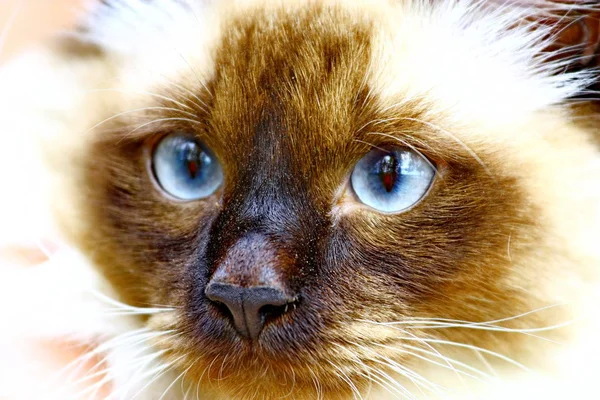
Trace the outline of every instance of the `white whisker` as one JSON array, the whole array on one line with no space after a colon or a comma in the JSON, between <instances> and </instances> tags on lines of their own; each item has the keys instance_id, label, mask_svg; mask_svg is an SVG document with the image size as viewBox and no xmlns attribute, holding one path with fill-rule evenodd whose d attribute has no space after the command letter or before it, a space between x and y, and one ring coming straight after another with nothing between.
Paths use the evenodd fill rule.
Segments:
<instances>
[{"instance_id":1,"label":"white whisker","mask_svg":"<svg viewBox=\"0 0 600 400\"><path fill-rule=\"evenodd\" d=\"M171 370L174 365L179 361L185 357L185 354L172 361L168 363L155 368L147 373L143 375L141 379L145 379L146 377L150 377L155 376L149 381L140 389L134 395L132 398L127 400L133 400L142 393L145 389L149 387L155 382Z\"/></svg>"},{"instance_id":2,"label":"white whisker","mask_svg":"<svg viewBox=\"0 0 600 400\"><path fill-rule=\"evenodd\" d=\"M483 355L479 351L475 350L474 351L475 354L482 363L490 372L493 376L497 378L499 376L495 369L493 367Z\"/></svg>"},{"instance_id":3,"label":"white whisker","mask_svg":"<svg viewBox=\"0 0 600 400\"><path fill-rule=\"evenodd\" d=\"M468 146L454 134L436 124L423 120L417 118L407 117L396 118L402 120L417 122L427 126L436 130L446 135L458 144L465 150L467 151L470 156L478 162L478 163L491 178L493 175L488 167L478 155Z\"/></svg>"},{"instance_id":4,"label":"white whisker","mask_svg":"<svg viewBox=\"0 0 600 400\"><path fill-rule=\"evenodd\" d=\"M370 373L358 372L358 374L368 380L369 383L372 387L373 383L374 383L385 390L389 393L394 396L394 398L398 399L400 394L393 388L389 387L389 384L384 381L380 380L382 379L378 377L372 377L374 376ZM342 379L341 376L340 379Z\"/></svg>"},{"instance_id":5,"label":"white whisker","mask_svg":"<svg viewBox=\"0 0 600 400\"><path fill-rule=\"evenodd\" d=\"M435 357L440 358L452 364L453 366L456 365L478 374L487 379L491 379L492 377L484 372L474 367L462 362L453 359L443 355L440 353L433 352L419 347L403 344L402 347L427 354ZM422 356L410 351L406 351L406 353L423 360L437 365L443 368L448 368L447 364L440 363ZM456 367L452 370L458 371L463 375L476 380L481 381L483 380L479 377L458 369Z\"/></svg>"},{"instance_id":6,"label":"white whisker","mask_svg":"<svg viewBox=\"0 0 600 400\"><path fill-rule=\"evenodd\" d=\"M170 102L174 104L187 109L192 112L196 111L191 107L184 103L167 96L156 93L145 91L132 90L128 90L117 88L103 88L101 89L93 89L86 92L89 93L114 92L126 94L145 95L159 99ZM199 109L204 110L203 107Z\"/></svg>"},{"instance_id":7,"label":"white whisker","mask_svg":"<svg viewBox=\"0 0 600 400\"><path fill-rule=\"evenodd\" d=\"M175 384L178 380L183 378L187 373L195 364L196 363L192 363L191 365L184 370L181 374L176 377L173 381L165 390L158 400L163 400L164 398L170 390Z\"/></svg>"},{"instance_id":8,"label":"white whisker","mask_svg":"<svg viewBox=\"0 0 600 400\"><path fill-rule=\"evenodd\" d=\"M144 107L142 108L134 109L121 112L111 116L96 124L87 130L84 134L86 134L105 124L122 116L138 112L149 111L161 110L165 111L165 110L177 112L193 117L196 117L196 115L185 111L173 108L167 107Z\"/></svg>"},{"instance_id":9,"label":"white whisker","mask_svg":"<svg viewBox=\"0 0 600 400\"><path fill-rule=\"evenodd\" d=\"M118 143L122 142L124 140L129 136L134 133L150 125L162 122L176 121L187 122L193 124L201 124L201 122L196 120L194 120L187 118L181 118L173 117L171 118L166 118L156 119L145 123L128 132L124 137L120 139Z\"/></svg>"},{"instance_id":10,"label":"white whisker","mask_svg":"<svg viewBox=\"0 0 600 400\"><path fill-rule=\"evenodd\" d=\"M144 376L143 370L155 360L162 356L163 354L167 353L167 350L160 350L145 356L144 356L139 364L139 366L132 376L128 381L128 385L125 386L118 391L124 391L123 396L124 397L129 393L130 387L141 380L140 376Z\"/></svg>"},{"instance_id":11,"label":"white whisker","mask_svg":"<svg viewBox=\"0 0 600 400\"><path fill-rule=\"evenodd\" d=\"M332 362L328 363L337 371L338 371L340 378L346 382L350 388L354 395L354 398L357 399L363 400L363 398L359 390L356 386L348 376L342 369Z\"/></svg>"},{"instance_id":12,"label":"white whisker","mask_svg":"<svg viewBox=\"0 0 600 400\"><path fill-rule=\"evenodd\" d=\"M151 314L154 313L174 311L176 309L170 306L160 307L154 307L148 308L132 306L111 298L100 292L95 290L90 291L90 293L101 301L116 308L112 309L107 309L107 311L120 311L125 312L130 311L136 313L147 313Z\"/></svg>"},{"instance_id":13,"label":"white whisker","mask_svg":"<svg viewBox=\"0 0 600 400\"><path fill-rule=\"evenodd\" d=\"M413 400L417 400L414 394L407 388L395 379L394 379L382 370L367 366L369 370L385 382L388 382L390 388L396 387L397 391L402 394L406 397Z\"/></svg>"},{"instance_id":14,"label":"white whisker","mask_svg":"<svg viewBox=\"0 0 600 400\"><path fill-rule=\"evenodd\" d=\"M425 339L418 339L424 342L437 344L448 345L452 346L465 348L482 352L490 355L505 361L531 374L536 374L533 370L505 355L483 348L473 345L466 344L462 343L438 339L423 338ZM401 338L404 340L414 340L416 339L410 338Z\"/></svg>"},{"instance_id":15,"label":"white whisker","mask_svg":"<svg viewBox=\"0 0 600 400\"><path fill-rule=\"evenodd\" d=\"M79 372L82 367L84 362L101 353L110 351L112 349L127 345L131 345L138 344L157 337L171 333L168 331L165 332L152 332L145 334L140 334L136 336L117 341L112 343L108 342L102 344L92 351L85 355L78 361L79 365L76 369L69 374L68 381L71 381L72 377ZM103 359L96 363L88 373L93 371L100 365L107 360L108 356L105 356Z\"/></svg>"},{"instance_id":16,"label":"white whisker","mask_svg":"<svg viewBox=\"0 0 600 400\"><path fill-rule=\"evenodd\" d=\"M315 388L317 399L317 400L321 400L323 399L323 395L321 386L320 382L312 369L308 368L310 369L308 369L311 375L311 378L313 382Z\"/></svg>"},{"instance_id":17,"label":"white whisker","mask_svg":"<svg viewBox=\"0 0 600 400\"><path fill-rule=\"evenodd\" d=\"M355 342L351 342L351 344L359 348L370 355L369 360L374 361L387 366L391 368L396 372L403 376L407 377L412 382L421 390L420 386L415 380L423 381L427 385L431 383L420 375L415 373L407 368L389 359L380 359L380 355L367 347L363 345L359 344ZM401 350L383 345L375 343L375 345L385 348L394 350L395 352L408 353L407 351ZM450 367L444 366L448 369ZM359 363L363 364L362 362ZM430 384L434 385L433 383Z\"/></svg>"},{"instance_id":18,"label":"white whisker","mask_svg":"<svg viewBox=\"0 0 600 400\"><path fill-rule=\"evenodd\" d=\"M433 321L431 320L440 321L454 323L465 323L474 325L483 324L496 324L500 322L504 322L513 320L521 318L532 314L562 306L566 306L566 303L558 303L546 306L545 306L529 311L513 316L499 319L479 322L475 322L469 321L459 320L440 318L430 318L410 317L406 320L422 320Z\"/></svg>"},{"instance_id":19,"label":"white whisker","mask_svg":"<svg viewBox=\"0 0 600 400\"><path fill-rule=\"evenodd\" d=\"M72 361L56 373L53 380L60 379L65 372L69 371L73 367L78 364L80 364L113 347L116 347L114 343L132 336L145 332L150 331L146 328L141 329L125 333L117 336L101 344L95 348L91 351L86 353Z\"/></svg>"},{"instance_id":20,"label":"white whisker","mask_svg":"<svg viewBox=\"0 0 600 400\"><path fill-rule=\"evenodd\" d=\"M445 358L438 350L426 342L422 341L420 342L427 347L441 358L442 358L448 367L452 370L453 370L461 384L466 387L466 385L461 374L459 372L454 365L447 360ZM419 340L420 338L416 336L416 335L404 330L400 329L398 330L404 334L408 334L414 340Z\"/></svg>"}]
</instances>

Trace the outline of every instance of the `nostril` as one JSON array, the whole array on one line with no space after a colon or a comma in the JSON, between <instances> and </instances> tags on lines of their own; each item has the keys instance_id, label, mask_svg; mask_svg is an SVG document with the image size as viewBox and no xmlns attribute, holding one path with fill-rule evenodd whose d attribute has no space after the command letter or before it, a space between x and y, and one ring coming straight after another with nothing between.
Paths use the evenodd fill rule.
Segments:
<instances>
[{"instance_id":1,"label":"nostril","mask_svg":"<svg viewBox=\"0 0 600 400\"><path fill-rule=\"evenodd\" d=\"M272 321L286 314L290 311L295 310L297 306L297 300L292 300L283 305L267 305L263 306L259 309L259 313L265 323Z\"/></svg>"},{"instance_id":2,"label":"nostril","mask_svg":"<svg viewBox=\"0 0 600 400\"><path fill-rule=\"evenodd\" d=\"M272 319L284 314L286 311L287 306L279 306L267 305L260 308L259 311L260 314L265 320Z\"/></svg>"},{"instance_id":3,"label":"nostril","mask_svg":"<svg viewBox=\"0 0 600 400\"><path fill-rule=\"evenodd\" d=\"M219 311L224 317L233 319L234 317L230 309L226 304L219 301L216 301L211 299L213 304Z\"/></svg>"},{"instance_id":4,"label":"nostril","mask_svg":"<svg viewBox=\"0 0 600 400\"><path fill-rule=\"evenodd\" d=\"M284 292L279 289L271 287L252 287L248 288L227 284L211 282L205 290L205 294L222 313L232 320L237 331L243 336L257 339L266 322L276 319L286 313L292 308L296 308L296 300L287 296Z\"/></svg>"}]
</instances>

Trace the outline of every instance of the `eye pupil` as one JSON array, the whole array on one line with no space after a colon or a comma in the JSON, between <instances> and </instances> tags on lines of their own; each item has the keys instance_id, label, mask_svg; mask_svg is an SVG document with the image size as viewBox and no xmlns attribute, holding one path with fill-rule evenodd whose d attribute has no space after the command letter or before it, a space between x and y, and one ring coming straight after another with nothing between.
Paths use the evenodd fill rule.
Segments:
<instances>
[{"instance_id":1,"label":"eye pupil","mask_svg":"<svg viewBox=\"0 0 600 400\"><path fill-rule=\"evenodd\" d=\"M202 154L201 149L194 143L185 143L183 150L184 157L185 163L191 179L195 179L198 175L201 166Z\"/></svg>"},{"instance_id":2,"label":"eye pupil","mask_svg":"<svg viewBox=\"0 0 600 400\"><path fill-rule=\"evenodd\" d=\"M197 175L199 167L197 161L188 161L188 170L190 174L190 178L194 179Z\"/></svg>"},{"instance_id":3,"label":"eye pupil","mask_svg":"<svg viewBox=\"0 0 600 400\"><path fill-rule=\"evenodd\" d=\"M380 179L385 189L389 194L394 189L398 175L397 169L398 165L397 159L393 155L389 154L383 157L381 161L379 173Z\"/></svg>"}]
</instances>

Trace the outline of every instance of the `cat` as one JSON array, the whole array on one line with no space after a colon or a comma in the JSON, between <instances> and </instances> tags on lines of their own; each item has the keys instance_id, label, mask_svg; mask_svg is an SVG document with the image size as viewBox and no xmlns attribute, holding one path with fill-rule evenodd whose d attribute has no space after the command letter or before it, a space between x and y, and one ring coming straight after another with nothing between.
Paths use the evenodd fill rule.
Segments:
<instances>
[{"instance_id":1,"label":"cat","mask_svg":"<svg viewBox=\"0 0 600 400\"><path fill-rule=\"evenodd\" d=\"M205 398L210 399L321 399L550 398L576 394L597 377L600 250L600 163L594 91L598 81L596 4L587 2L494 2L479 0L318 0L310 1L242 0L107 0L92 4L83 24L76 30L4 66L0 74L3 176L7 189L2 236L11 239L50 232L65 243L43 274L5 281L4 304L15 304L7 338L63 336L96 343L103 379L91 388L57 398L95 398L101 385L110 381L113 399ZM574 46L557 41L574 27L585 34ZM67 377L83 358L59 373Z\"/></svg>"}]
</instances>

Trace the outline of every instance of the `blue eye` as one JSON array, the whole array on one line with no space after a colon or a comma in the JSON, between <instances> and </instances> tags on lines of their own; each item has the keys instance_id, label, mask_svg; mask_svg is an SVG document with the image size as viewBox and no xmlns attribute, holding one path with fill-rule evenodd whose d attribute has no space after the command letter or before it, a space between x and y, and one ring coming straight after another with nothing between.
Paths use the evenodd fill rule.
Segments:
<instances>
[{"instance_id":1,"label":"blue eye","mask_svg":"<svg viewBox=\"0 0 600 400\"><path fill-rule=\"evenodd\" d=\"M435 175L435 169L426 159L413 151L401 149L391 151L373 150L360 160L355 167L351 179L352 186L356 195L362 203L382 212L397 212L405 210L417 203L425 194L429 188Z\"/></svg>"},{"instance_id":2,"label":"blue eye","mask_svg":"<svg viewBox=\"0 0 600 400\"><path fill-rule=\"evenodd\" d=\"M220 187L223 181L223 171L217 159L209 150L193 137L183 134L174 134L166 137L158 144L153 155L153 168L155 176L162 189L170 195L182 200L196 200L208 197Z\"/></svg>"}]
</instances>

